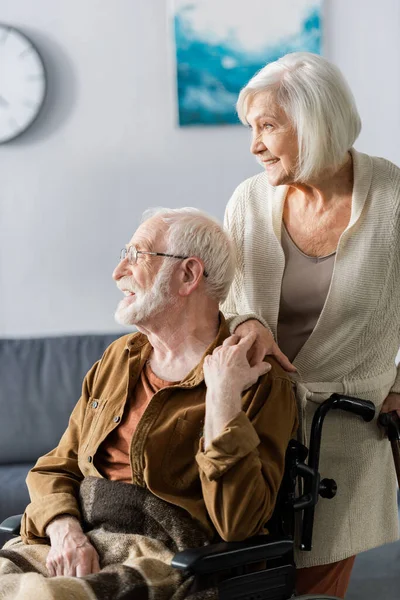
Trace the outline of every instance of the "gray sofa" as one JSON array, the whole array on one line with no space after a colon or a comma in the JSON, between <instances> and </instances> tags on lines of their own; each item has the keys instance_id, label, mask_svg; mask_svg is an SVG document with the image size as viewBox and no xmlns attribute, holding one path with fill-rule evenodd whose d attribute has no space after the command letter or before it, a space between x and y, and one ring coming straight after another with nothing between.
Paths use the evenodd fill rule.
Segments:
<instances>
[{"instance_id":1,"label":"gray sofa","mask_svg":"<svg viewBox=\"0 0 400 600\"><path fill-rule=\"evenodd\" d=\"M101 356L106 347L122 334L105 334L103 335L82 335L29 339L0 339L0 522L8 516L22 512L29 501L29 497L25 482L26 475L38 458L56 446L68 423L69 416L80 395L82 381L87 371ZM2 537L0 543L6 540Z\"/></svg>"}]
</instances>

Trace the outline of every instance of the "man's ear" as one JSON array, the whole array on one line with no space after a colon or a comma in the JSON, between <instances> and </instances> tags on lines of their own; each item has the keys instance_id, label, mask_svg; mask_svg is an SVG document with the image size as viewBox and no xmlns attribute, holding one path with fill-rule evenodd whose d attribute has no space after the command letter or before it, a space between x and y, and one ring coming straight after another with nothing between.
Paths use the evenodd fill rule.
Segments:
<instances>
[{"instance_id":1,"label":"man's ear","mask_svg":"<svg viewBox=\"0 0 400 600\"><path fill-rule=\"evenodd\" d=\"M184 296L190 295L198 286L202 280L204 272L204 264L202 260L197 257L191 257L182 261L180 272L180 276L179 295Z\"/></svg>"}]
</instances>

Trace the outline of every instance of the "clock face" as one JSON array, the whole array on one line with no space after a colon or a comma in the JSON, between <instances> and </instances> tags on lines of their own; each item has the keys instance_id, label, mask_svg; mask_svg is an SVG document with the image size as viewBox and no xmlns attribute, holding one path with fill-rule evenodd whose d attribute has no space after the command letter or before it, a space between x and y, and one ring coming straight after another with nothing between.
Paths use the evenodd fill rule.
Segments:
<instances>
[{"instance_id":1,"label":"clock face","mask_svg":"<svg viewBox=\"0 0 400 600\"><path fill-rule=\"evenodd\" d=\"M44 65L39 54L30 41L22 33L11 27L0 24L0 144L8 141L18 136L30 126L37 116L42 106L46 91L46 81Z\"/></svg>"}]
</instances>

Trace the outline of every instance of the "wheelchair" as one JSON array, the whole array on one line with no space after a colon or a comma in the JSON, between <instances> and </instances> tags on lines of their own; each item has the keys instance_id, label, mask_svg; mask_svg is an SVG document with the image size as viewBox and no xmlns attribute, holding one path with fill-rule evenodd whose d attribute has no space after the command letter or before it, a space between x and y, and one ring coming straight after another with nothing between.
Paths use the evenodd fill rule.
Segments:
<instances>
[{"instance_id":1,"label":"wheelchair","mask_svg":"<svg viewBox=\"0 0 400 600\"><path fill-rule=\"evenodd\" d=\"M194 576L194 589L198 591L217 586L219 600L288 600L292 598L338 600L334 597L317 595L295 596L295 575L296 569L294 560L295 528L295 514L299 513L300 529L299 542L301 551L310 551L312 547L312 538L315 507L320 496L325 499L333 499L338 489L333 479L321 479L318 472L323 421L330 410L341 410L357 415L367 422L371 421L375 415L375 408L372 402L339 394L333 394L317 408L312 421L309 449L295 439L291 441L287 450L285 471L274 513L267 525L269 534L256 536L241 542L222 542L195 549L188 549L175 555L172 561L172 566ZM7 518L0 526L0 531L18 536L20 526L21 514Z\"/></svg>"}]
</instances>

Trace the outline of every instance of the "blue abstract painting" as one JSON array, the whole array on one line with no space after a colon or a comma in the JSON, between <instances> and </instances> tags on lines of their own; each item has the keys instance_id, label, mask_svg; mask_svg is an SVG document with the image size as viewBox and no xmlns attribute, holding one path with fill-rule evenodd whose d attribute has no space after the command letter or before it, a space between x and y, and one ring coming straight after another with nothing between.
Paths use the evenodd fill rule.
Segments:
<instances>
[{"instance_id":1,"label":"blue abstract painting","mask_svg":"<svg viewBox=\"0 0 400 600\"><path fill-rule=\"evenodd\" d=\"M322 37L321 12L323 0L171 0L176 52L178 118L180 126L238 124L235 105L239 91L259 69L289 52L302 51L321 53Z\"/></svg>"}]
</instances>

